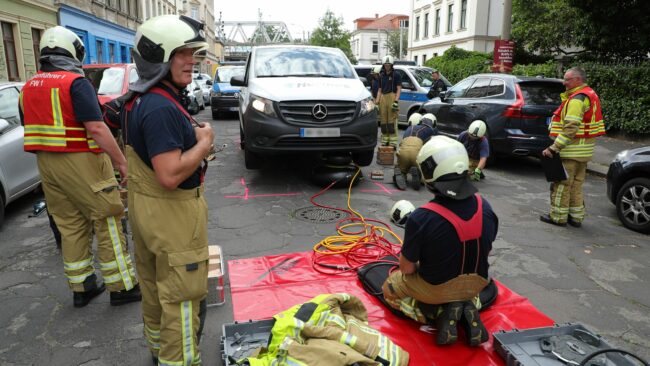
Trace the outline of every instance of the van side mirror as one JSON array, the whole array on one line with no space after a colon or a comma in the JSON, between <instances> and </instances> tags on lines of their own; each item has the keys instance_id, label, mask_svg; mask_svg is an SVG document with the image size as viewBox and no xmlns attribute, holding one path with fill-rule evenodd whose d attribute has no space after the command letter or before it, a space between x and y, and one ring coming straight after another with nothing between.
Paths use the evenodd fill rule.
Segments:
<instances>
[{"instance_id":1,"label":"van side mirror","mask_svg":"<svg viewBox=\"0 0 650 366\"><path fill-rule=\"evenodd\" d=\"M194 91L198 91L201 90L200 87L196 87L195 86Z\"/></svg>"},{"instance_id":2,"label":"van side mirror","mask_svg":"<svg viewBox=\"0 0 650 366\"><path fill-rule=\"evenodd\" d=\"M441 91L440 93L439 91L438 97L439 97L441 101L445 101L445 100L447 97L447 91Z\"/></svg>"},{"instance_id":3,"label":"van side mirror","mask_svg":"<svg viewBox=\"0 0 650 366\"><path fill-rule=\"evenodd\" d=\"M208 85L213 85L213 82L211 80L207 80L205 84Z\"/></svg>"},{"instance_id":4,"label":"van side mirror","mask_svg":"<svg viewBox=\"0 0 650 366\"><path fill-rule=\"evenodd\" d=\"M415 87L412 83L407 81L403 81L401 84L401 87L404 89L414 90L415 88Z\"/></svg>"},{"instance_id":5,"label":"van side mirror","mask_svg":"<svg viewBox=\"0 0 650 366\"><path fill-rule=\"evenodd\" d=\"M244 76L238 75L237 76L233 76L230 80L231 87L232 86L236 86L245 87L246 85L245 81Z\"/></svg>"}]
</instances>

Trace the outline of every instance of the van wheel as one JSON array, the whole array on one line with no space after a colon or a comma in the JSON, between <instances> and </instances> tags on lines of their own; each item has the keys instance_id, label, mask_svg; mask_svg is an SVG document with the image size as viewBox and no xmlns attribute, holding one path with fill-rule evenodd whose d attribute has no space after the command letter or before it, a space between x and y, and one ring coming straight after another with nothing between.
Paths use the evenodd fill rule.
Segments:
<instances>
[{"instance_id":1,"label":"van wheel","mask_svg":"<svg viewBox=\"0 0 650 366\"><path fill-rule=\"evenodd\" d=\"M240 148L241 150L245 150L245 138L244 134L243 129L240 124Z\"/></svg>"},{"instance_id":2,"label":"van wheel","mask_svg":"<svg viewBox=\"0 0 650 366\"><path fill-rule=\"evenodd\" d=\"M245 165L246 169L253 170L261 169L263 164L262 158L258 155L246 149L244 149L244 153Z\"/></svg>"},{"instance_id":3,"label":"van wheel","mask_svg":"<svg viewBox=\"0 0 650 366\"><path fill-rule=\"evenodd\" d=\"M355 152L352 153L352 158L355 163L360 166L367 166L371 164L373 160L374 156L374 149L370 149L372 150L367 150L363 151Z\"/></svg>"}]
</instances>

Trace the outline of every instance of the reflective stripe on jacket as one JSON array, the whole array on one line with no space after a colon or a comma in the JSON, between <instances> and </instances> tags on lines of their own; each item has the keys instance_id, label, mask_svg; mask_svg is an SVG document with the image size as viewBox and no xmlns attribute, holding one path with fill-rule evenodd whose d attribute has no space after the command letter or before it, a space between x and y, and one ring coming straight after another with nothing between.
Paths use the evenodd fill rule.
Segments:
<instances>
[{"instance_id":1,"label":"reflective stripe on jacket","mask_svg":"<svg viewBox=\"0 0 650 366\"><path fill-rule=\"evenodd\" d=\"M45 72L39 71L33 78L27 81L20 94L20 103L23 111L24 133L24 151L80 152L103 152L88 133L83 124L76 121L70 89L74 80L83 77L79 74L65 71Z\"/></svg>"},{"instance_id":2,"label":"reflective stripe on jacket","mask_svg":"<svg viewBox=\"0 0 650 366\"><path fill-rule=\"evenodd\" d=\"M560 152L561 158L569 158L587 161L591 159L595 145L595 137L605 135L605 130L600 100L596 93L589 87L585 85L561 94L562 103L554 113L552 119L550 129L550 136L555 139L552 149ZM585 100L581 101L575 97L580 94L586 96Z\"/></svg>"}]
</instances>

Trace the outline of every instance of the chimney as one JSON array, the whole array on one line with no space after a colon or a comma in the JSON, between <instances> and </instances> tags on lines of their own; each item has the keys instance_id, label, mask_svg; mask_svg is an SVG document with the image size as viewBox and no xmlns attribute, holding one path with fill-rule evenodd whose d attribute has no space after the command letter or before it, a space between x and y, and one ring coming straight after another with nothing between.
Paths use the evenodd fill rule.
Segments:
<instances>
[{"instance_id":1,"label":"chimney","mask_svg":"<svg viewBox=\"0 0 650 366\"><path fill-rule=\"evenodd\" d=\"M375 17L377 19L378 19L378 15L376 12Z\"/></svg>"}]
</instances>

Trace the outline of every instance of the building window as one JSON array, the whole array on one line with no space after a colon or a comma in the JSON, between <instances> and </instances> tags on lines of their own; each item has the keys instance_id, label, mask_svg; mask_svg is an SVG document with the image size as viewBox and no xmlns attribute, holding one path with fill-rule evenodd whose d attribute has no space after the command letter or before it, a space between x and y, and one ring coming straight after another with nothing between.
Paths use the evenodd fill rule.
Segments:
<instances>
[{"instance_id":1,"label":"building window","mask_svg":"<svg viewBox=\"0 0 650 366\"><path fill-rule=\"evenodd\" d=\"M440 9L436 9L435 14L435 30L434 34L437 35L441 34L440 33L440 19L441 21L440 14L441 10Z\"/></svg>"},{"instance_id":2,"label":"building window","mask_svg":"<svg viewBox=\"0 0 650 366\"><path fill-rule=\"evenodd\" d=\"M452 4L448 6L448 13L447 28L447 32L452 32L453 30L453 4Z\"/></svg>"},{"instance_id":3,"label":"building window","mask_svg":"<svg viewBox=\"0 0 650 366\"><path fill-rule=\"evenodd\" d=\"M111 42L110 41L108 45L109 47L109 63L115 63L116 59L115 50L115 43Z\"/></svg>"},{"instance_id":4,"label":"building window","mask_svg":"<svg viewBox=\"0 0 650 366\"><path fill-rule=\"evenodd\" d=\"M416 54L414 57L414 61L417 65L418 63L418 57Z\"/></svg>"},{"instance_id":5,"label":"building window","mask_svg":"<svg viewBox=\"0 0 650 366\"><path fill-rule=\"evenodd\" d=\"M407 20L400 20L399 23L399 27L402 28L408 28L409 24L409 21Z\"/></svg>"},{"instance_id":6,"label":"building window","mask_svg":"<svg viewBox=\"0 0 650 366\"><path fill-rule=\"evenodd\" d=\"M102 63L104 62L103 49L103 41L101 40L96 40L96 59L97 63Z\"/></svg>"},{"instance_id":7,"label":"building window","mask_svg":"<svg viewBox=\"0 0 650 366\"><path fill-rule=\"evenodd\" d=\"M428 37L429 33L429 13L425 13L424 16L424 24L423 37L426 38Z\"/></svg>"},{"instance_id":8,"label":"building window","mask_svg":"<svg viewBox=\"0 0 650 366\"><path fill-rule=\"evenodd\" d=\"M39 67L40 49L41 30L40 29L32 28L32 41L34 54L35 58L35 63L37 69Z\"/></svg>"},{"instance_id":9,"label":"building window","mask_svg":"<svg viewBox=\"0 0 650 366\"><path fill-rule=\"evenodd\" d=\"M150 18L152 14L151 9L151 2L150 0L146 0L146 12L145 17L146 19Z\"/></svg>"},{"instance_id":10,"label":"building window","mask_svg":"<svg viewBox=\"0 0 650 366\"><path fill-rule=\"evenodd\" d=\"M13 24L4 22L1 22L1 26L2 30L5 59L7 66L8 77L9 81L19 81L19 77L18 66L15 43L14 36Z\"/></svg>"},{"instance_id":11,"label":"building window","mask_svg":"<svg viewBox=\"0 0 650 366\"><path fill-rule=\"evenodd\" d=\"M372 41L372 53L374 54L378 53L378 47L379 49L378 42L379 41Z\"/></svg>"},{"instance_id":12,"label":"building window","mask_svg":"<svg viewBox=\"0 0 650 366\"><path fill-rule=\"evenodd\" d=\"M422 57L422 65L424 65L427 59L427 55L425 54L423 54Z\"/></svg>"},{"instance_id":13,"label":"building window","mask_svg":"<svg viewBox=\"0 0 650 366\"><path fill-rule=\"evenodd\" d=\"M462 29L466 29L466 25L467 5L467 0L462 0L461 3L460 25L461 30Z\"/></svg>"},{"instance_id":14,"label":"building window","mask_svg":"<svg viewBox=\"0 0 650 366\"><path fill-rule=\"evenodd\" d=\"M433 55L434 59L436 57L438 57L438 53L434 53Z\"/></svg>"},{"instance_id":15,"label":"building window","mask_svg":"<svg viewBox=\"0 0 650 366\"><path fill-rule=\"evenodd\" d=\"M191 9L191 18L198 20L199 19L198 14L198 7L194 6Z\"/></svg>"},{"instance_id":16,"label":"building window","mask_svg":"<svg viewBox=\"0 0 650 366\"><path fill-rule=\"evenodd\" d=\"M419 40L420 22L420 16L416 17L415 30L415 40Z\"/></svg>"},{"instance_id":17,"label":"building window","mask_svg":"<svg viewBox=\"0 0 650 366\"><path fill-rule=\"evenodd\" d=\"M125 45L120 45L120 55L121 63L127 63L128 61L127 53L127 49Z\"/></svg>"}]
</instances>

